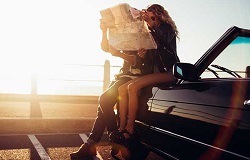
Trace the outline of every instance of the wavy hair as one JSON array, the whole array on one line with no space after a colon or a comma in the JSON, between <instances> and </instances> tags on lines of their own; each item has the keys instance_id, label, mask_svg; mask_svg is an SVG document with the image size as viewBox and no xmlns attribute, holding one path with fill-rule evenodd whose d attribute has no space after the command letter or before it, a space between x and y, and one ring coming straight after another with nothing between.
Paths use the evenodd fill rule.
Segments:
<instances>
[{"instance_id":1,"label":"wavy hair","mask_svg":"<svg viewBox=\"0 0 250 160\"><path fill-rule=\"evenodd\" d=\"M152 12L162 21L168 23L166 24L170 24L174 31L177 38L179 39L179 33L174 21L173 21L168 12L168 11L165 10L164 7L158 4L151 4L153 5L149 5L146 10L150 12Z\"/></svg>"}]
</instances>

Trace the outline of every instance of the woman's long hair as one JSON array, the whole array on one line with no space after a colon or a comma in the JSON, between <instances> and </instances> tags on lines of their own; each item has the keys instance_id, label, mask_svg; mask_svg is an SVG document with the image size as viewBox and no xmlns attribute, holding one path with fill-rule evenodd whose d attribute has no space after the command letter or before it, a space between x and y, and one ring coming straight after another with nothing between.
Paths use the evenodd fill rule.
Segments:
<instances>
[{"instance_id":1,"label":"woman's long hair","mask_svg":"<svg viewBox=\"0 0 250 160\"><path fill-rule=\"evenodd\" d=\"M174 21L172 19L169 14L161 5L157 4L151 4L153 5L149 5L147 8L147 11L154 12L157 17L162 21L167 22L165 23L170 24L174 31L177 38L179 39L179 33L176 26Z\"/></svg>"}]
</instances>

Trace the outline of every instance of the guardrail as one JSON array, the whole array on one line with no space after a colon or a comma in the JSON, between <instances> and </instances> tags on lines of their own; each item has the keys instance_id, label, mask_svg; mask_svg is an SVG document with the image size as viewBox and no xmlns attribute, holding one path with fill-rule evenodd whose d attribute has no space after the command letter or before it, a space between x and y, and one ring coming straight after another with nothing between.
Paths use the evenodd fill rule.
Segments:
<instances>
[{"instance_id":1,"label":"guardrail","mask_svg":"<svg viewBox=\"0 0 250 160\"><path fill-rule=\"evenodd\" d=\"M83 95L48 95L40 94L39 89L39 80L43 78L58 82L59 81L70 81L78 83L78 81L83 81L83 85L87 81L103 83L103 90L106 90L110 82L113 68L119 68L122 66L111 66L109 61L107 59L103 65L85 65L88 67L94 67L93 70L100 67L100 71L103 67L103 72L93 73L94 74L99 74L98 78L102 76L101 73L103 73L103 79L90 79L91 77L86 77L89 79L80 79L85 76L79 76L81 78L75 79L70 76L62 77L58 76L50 77L42 77L36 74L31 74L31 82L28 74L26 82L31 84L27 86L28 94L17 94L9 93L11 94L0 93L0 102L1 112L0 121L1 129L0 134L38 133L67 133L90 132L96 116L96 108L98 105L98 100L99 96ZM67 64L65 68L69 67L71 72L76 68L80 68L80 72L85 71L85 69L82 70L85 66L81 64ZM13 79L10 73L10 77L1 75L0 78L7 82Z\"/></svg>"},{"instance_id":2,"label":"guardrail","mask_svg":"<svg viewBox=\"0 0 250 160\"><path fill-rule=\"evenodd\" d=\"M56 66L47 73L47 71L43 72L40 71L36 73L36 72L30 75L26 74L24 78L20 72L16 78L16 73L14 73L14 77L12 77L12 72L10 73L6 72L2 75L0 75L2 89L2 93L12 93L14 94L19 93L35 95L40 94L51 94L55 95L59 94L59 95L63 94L76 95L81 95L85 96L90 88L90 95L99 95L99 92L106 90L110 82L111 76L119 71L120 66L111 66L109 60L106 60L104 65L73 64L65 64L61 66ZM55 87L58 87L58 84L61 87L65 85L66 89L62 88L62 92L58 91L54 92ZM74 88L71 91L71 86L75 87L76 86L81 86L81 88L75 90L77 92L74 92ZM16 91L14 86L22 86L22 91L19 87ZM18 81L19 77L22 79L22 81ZM92 85L94 88L94 90L91 90ZM85 90L85 85L87 87ZM23 86L23 82L25 83Z\"/></svg>"},{"instance_id":3,"label":"guardrail","mask_svg":"<svg viewBox=\"0 0 250 160\"><path fill-rule=\"evenodd\" d=\"M110 68L111 68L109 60L106 60L103 66L101 65L80 65L83 66L89 66L104 67L103 83L103 90L104 92L107 88L110 82ZM31 95L37 95L37 87L38 89L37 82L37 76L38 75L34 74L32 75L31 76ZM73 65L78 65L76 64L70 64ZM79 81L83 81L85 80L81 80ZM98 80L93 80L96 81ZM71 81L73 81L72 79Z\"/></svg>"}]
</instances>

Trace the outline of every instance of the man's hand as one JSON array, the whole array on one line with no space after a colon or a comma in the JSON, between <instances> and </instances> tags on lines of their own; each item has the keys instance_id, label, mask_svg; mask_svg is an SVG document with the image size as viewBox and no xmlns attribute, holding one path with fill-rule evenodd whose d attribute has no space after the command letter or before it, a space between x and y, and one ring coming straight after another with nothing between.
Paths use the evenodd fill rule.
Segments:
<instances>
[{"instance_id":1,"label":"man's hand","mask_svg":"<svg viewBox=\"0 0 250 160\"><path fill-rule=\"evenodd\" d=\"M105 52L109 52L109 46L107 36L107 27L105 23L101 18L100 20L100 29L102 30L102 34L101 49Z\"/></svg>"},{"instance_id":2,"label":"man's hand","mask_svg":"<svg viewBox=\"0 0 250 160\"><path fill-rule=\"evenodd\" d=\"M106 31L107 29L107 27L105 23L101 18L100 20L100 28L102 31Z\"/></svg>"}]
</instances>

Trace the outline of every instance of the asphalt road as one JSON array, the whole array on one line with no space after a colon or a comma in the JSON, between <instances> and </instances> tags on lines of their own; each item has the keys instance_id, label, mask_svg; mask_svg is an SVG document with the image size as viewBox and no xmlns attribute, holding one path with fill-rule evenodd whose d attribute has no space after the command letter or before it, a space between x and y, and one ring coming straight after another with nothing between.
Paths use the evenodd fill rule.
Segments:
<instances>
[{"instance_id":1,"label":"asphalt road","mask_svg":"<svg viewBox=\"0 0 250 160\"><path fill-rule=\"evenodd\" d=\"M31 101L30 97L26 95L6 95L0 94L0 142L0 160L70 160L69 154L75 151L77 151L80 146L86 139L92 127L96 114L98 103L97 104L98 97L56 96L43 96L39 97L39 101ZM93 159L96 160L114 160L110 154L110 147L108 143L108 137L105 133L102 140L97 147L98 154L96 157L86 158L85 160ZM147 160L163 160L160 157L152 153L147 158Z\"/></svg>"},{"instance_id":2,"label":"asphalt road","mask_svg":"<svg viewBox=\"0 0 250 160\"><path fill-rule=\"evenodd\" d=\"M16 135L10 134L4 135L0 135L0 160L41 160L39 159L46 160L70 160L69 154L77 150L81 144L85 141L88 134L80 133L82 134L20 134ZM98 153L96 157L86 158L85 160L93 159L94 160L114 160L110 154L110 147L107 142L107 135L104 135L102 140L97 147L97 151ZM151 152L147 158L147 160L155 159L153 160L162 160L164 159L158 156ZM121 155L119 153L118 157L122 159Z\"/></svg>"}]
</instances>

